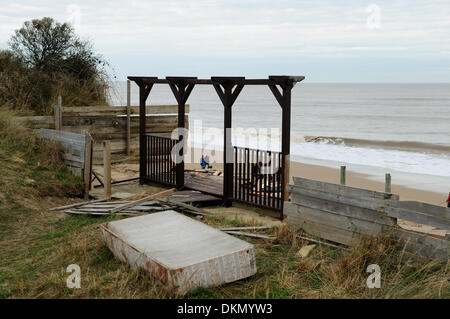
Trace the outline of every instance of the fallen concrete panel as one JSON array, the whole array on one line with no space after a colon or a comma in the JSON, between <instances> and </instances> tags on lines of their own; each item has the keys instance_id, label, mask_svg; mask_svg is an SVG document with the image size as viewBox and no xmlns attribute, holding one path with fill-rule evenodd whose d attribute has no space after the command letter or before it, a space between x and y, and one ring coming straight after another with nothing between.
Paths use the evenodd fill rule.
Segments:
<instances>
[{"instance_id":1,"label":"fallen concrete panel","mask_svg":"<svg viewBox=\"0 0 450 319\"><path fill-rule=\"evenodd\" d=\"M100 228L104 242L118 259L128 263L133 268L143 268L150 276L155 278L168 288L182 295L191 290L200 287L216 286L249 277L256 273L256 266L254 249L253 245L174 211L166 211L102 224Z\"/></svg>"}]
</instances>

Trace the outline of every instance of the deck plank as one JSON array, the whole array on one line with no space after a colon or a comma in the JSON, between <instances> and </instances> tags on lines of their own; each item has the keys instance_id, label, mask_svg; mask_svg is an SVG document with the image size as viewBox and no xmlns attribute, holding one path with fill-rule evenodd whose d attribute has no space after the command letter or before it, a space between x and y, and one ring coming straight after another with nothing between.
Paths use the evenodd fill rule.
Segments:
<instances>
[{"instance_id":1,"label":"deck plank","mask_svg":"<svg viewBox=\"0 0 450 319\"><path fill-rule=\"evenodd\" d=\"M190 174L185 174L185 187L191 189L200 191L204 193L213 195L218 196L223 196L223 185L222 178L218 178L216 177L212 178L208 176L193 176Z\"/></svg>"}]
</instances>

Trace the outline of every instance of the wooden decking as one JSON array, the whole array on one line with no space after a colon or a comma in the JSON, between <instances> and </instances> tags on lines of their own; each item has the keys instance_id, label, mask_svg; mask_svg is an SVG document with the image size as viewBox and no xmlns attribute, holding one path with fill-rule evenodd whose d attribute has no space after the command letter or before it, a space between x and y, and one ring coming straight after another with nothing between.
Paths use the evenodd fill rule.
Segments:
<instances>
[{"instance_id":1,"label":"wooden decking","mask_svg":"<svg viewBox=\"0 0 450 319\"><path fill-rule=\"evenodd\" d=\"M223 195L223 177L217 176L196 176L185 172L185 182L184 184L186 188L196 190L204 193L222 197Z\"/></svg>"},{"instance_id":2,"label":"wooden decking","mask_svg":"<svg viewBox=\"0 0 450 319\"><path fill-rule=\"evenodd\" d=\"M283 203L280 194L274 194L268 186L264 187L263 184L263 180L259 179L259 184L251 187L246 183L242 183L238 192L232 194L232 200L254 206L278 211L282 212ZM213 202L220 198L223 199L223 177L205 174L200 172L195 172L189 171L184 173L184 186L185 190L193 190L203 193L203 196L209 195L213 198L202 198L202 200L198 200L200 195L195 195L192 199L186 198L186 202L191 202L202 201L206 202L210 201ZM188 196L191 197L192 193Z\"/></svg>"}]
</instances>

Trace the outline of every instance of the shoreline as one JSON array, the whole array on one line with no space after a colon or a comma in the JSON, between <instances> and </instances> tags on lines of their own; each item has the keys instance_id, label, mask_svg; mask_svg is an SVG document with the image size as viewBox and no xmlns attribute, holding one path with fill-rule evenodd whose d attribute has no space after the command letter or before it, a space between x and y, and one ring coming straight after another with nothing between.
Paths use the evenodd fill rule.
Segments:
<instances>
[{"instance_id":1,"label":"shoreline","mask_svg":"<svg viewBox=\"0 0 450 319\"><path fill-rule=\"evenodd\" d=\"M340 169L324 166L299 162L295 161L290 161L290 174L289 183L293 183L293 176L296 176L331 183L339 184L340 178ZM399 184L393 182L391 186L392 192L400 196L400 200L407 201L417 201L439 206L446 207L446 201L448 194L441 193L412 188ZM352 171L347 169L346 174L346 185L349 186L384 192L384 183L371 179L372 175ZM185 164L185 169L200 169L199 159L194 159L192 155L202 154L201 149L188 148L191 153L186 154L194 161ZM211 150L204 150L203 154L209 154L211 159L215 158L222 161L222 153L216 151L214 155ZM213 169L223 170L223 164L212 162Z\"/></svg>"}]
</instances>

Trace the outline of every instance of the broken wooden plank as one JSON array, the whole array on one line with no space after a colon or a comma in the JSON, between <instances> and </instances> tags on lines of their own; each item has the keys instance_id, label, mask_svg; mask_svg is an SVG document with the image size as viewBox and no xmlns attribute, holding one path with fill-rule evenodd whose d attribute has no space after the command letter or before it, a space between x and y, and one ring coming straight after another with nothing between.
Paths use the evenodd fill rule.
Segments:
<instances>
[{"instance_id":1,"label":"broken wooden plank","mask_svg":"<svg viewBox=\"0 0 450 319\"><path fill-rule=\"evenodd\" d=\"M268 235L256 234L246 232L236 231L223 231L226 233L235 235L251 237L255 238L268 239L275 239L275 237L267 236Z\"/></svg>"},{"instance_id":2,"label":"broken wooden plank","mask_svg":"<svg viewBox=\"0 0 450 319\"><path fill-rule=\"evenodd\" d=\"M447 231L445 230L436 229L414 226L403 224L398 224L399 227L406 230L429 235L441 237L439 238L445 238Z\"/></svg>"},{"instance_id":3,"label":"broken wooden plank","mask_svg":"<svg viewBox=\"0 0 450 319\"><path fill-rule=\"evenodd\" d=\"M146 202L152 200L158 199L172 193L177 189L173 188L172 189L166 190L149 196L129 203L124 204L114 208L109 211L111 214L119 212L126 209L137 205L138 204Z\"/></svg>"},{"instance_id":4,"label":"broken wooden plank","mask_svg":"<svg viewBox=\"0 0 450 319\"><path fill-rule=\"evenodd\" d=\"M50 211L54 211L63 210L68 208L72 208L82 206L87 204L98 203L107 201L107 199L97 199L99 200L95 200L84 202L76 203L68 205L52 208L51 207Z\"/></svg>"},{"instance_id":5,"label":"broken wooden plank","mask_svg":"<svg viewBox=\"0 0 450 319\"><path fill-rule=\"evenodd\" d=\"M296 237L307 241L316 243L320 245L324 245L329 246L335 248L342 249L348 251L350 251L350 249L340 246L325 242L310 238L298 235Z\"/></svg>"},{"instance_id":6,"label":"broken wooden plank","mask_svg":"<svg viewBox=\"0 0 450 319\"><path fill-rule=\"evenodd\" d=\"M270 229L273 227L271 226L247 226L245 227L233 227L219 228L219 230L224 231L231 231L248 230L257 230Z\"/></svg>"},{"instance_id":7,"label":"broken wooden plank","mask_svg":"<svg viewBox=\"0 0 450 319\"><path fill-rule=\"evenodd\" d=\"M394 229L392 236L397 239L401 243L404 245L405 250L410 252L414 254L424 256L429 258L447 260L450 258L450 242L447 240L438 238L401 229Z\"/></svg>"},{"instance_id":8,"label":"broken wooden plank","mask_svg":"<svg viewBox=\"0 0 450 319\"><path fill-rule=\"evenodd\" d=\"M96 208L80 207L74 210L77 210L75 211L96 212L104 212L110 214L109 211L110 213L111 208ZM143 212L148 211L155 210L162 207L144 206L134 206L129 208L128 207L127 211L139 211Z\"/></svg>"},{"instance_id":9,"label":"broken wooden plank","mask_svg":"<svg viewBox=\"0 0 450 319\"><path fill-rule=\"evenodd\" d=\"M107 216L111 215L109 213L99 212L87 212L71 210L67 210L63 212L65 213L75 215L84 215L103 216ZM138 214L139 213L129 212L124 212L126 211L118 213L117 214L117 215L128 216L137 216Z\"/></svg>"},{"instance_id":10,"label":"broken wooden plank","mask_svg":"<svg viewBox=\"0 0 450 319\"><path fill-rule=\"evenodd\" d=\"M98 205L94 204L90 205L85 205L80 208L101 208L108 209L108 210L122 204L123 203L112 205L108 205L105 202L103 206L102 204L104 203L100 203ZM148 207L157 206L161 206L160 204L156 204L155 202L151 203L142 203L138 205L141 206Z\"/></svg>"},{"instance_id":11,"label":"broken wooden plank","mask_svg":"<svg viewBox=\"0 0 450 319\"><path fill-rule=\"evenodd\" d=\"M198 191L194 191L190 190L191 191L178 191L168 197L169 200L175 200L178 202L190 203L197 202L207 202L222 201L222 198L215 196L202 193Z\"/></svg>"},{"instance_id":12,"label":"broken wooden plank","mask_svg":"<svg viewBox=\"0 0 450 319\"><path fill-rule=\"evenodd\" d=\"M384 209L386 214L389 216L401 219L406 220L420 224L426 225L439 228L445 230L450 230L450 219L445 216L437 217L439 216L430 215L425 212L420 212L402 208L390 206L386 206Z\"/></svg>"},{"instance_id":13,"label":"broken wooden plank","mask_svg":"<svg viewBox=\"0 0 450 319\"><path fill-rule=\"evenodd\" d=\"M104 183L103 182L98 175L99 175L98 173L93 170L92 169L93 176L94 174L94 179L97 179L100 184L101 187L104 187ZM96 187L95 185L94 187Z\"/></svg>"},{"instance_id":14,"label":"broken wooden plank","mask_svg":"<svg viewBox=\"0 0 450 319\"><path fill-rule=\"evenodd\" d=\"M194 213L198 215L206 216L210 216L213 215L204 210L197 207L173 200L160 200L160 202L161 202L173 207L173 206L182 208L187 209Z\"/></svg>"}]
</instances>

